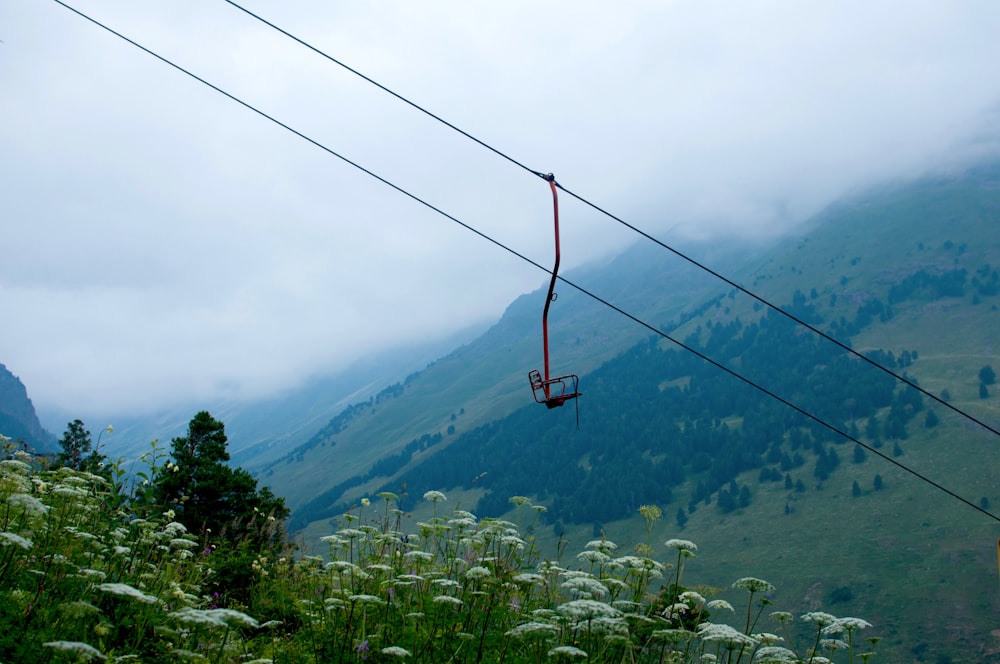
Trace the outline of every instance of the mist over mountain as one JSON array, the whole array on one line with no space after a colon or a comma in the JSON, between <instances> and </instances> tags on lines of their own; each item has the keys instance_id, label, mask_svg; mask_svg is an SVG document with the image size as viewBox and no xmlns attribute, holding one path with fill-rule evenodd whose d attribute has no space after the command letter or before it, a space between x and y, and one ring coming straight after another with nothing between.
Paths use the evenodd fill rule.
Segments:
<instances>
[{"instance_id":1,"label":"mist over mountain","mask_svg":"<svg viewBox=\"0 0 1000 664\"><path fill-rule=\"evenodd\" d=\"M61 431L68 422L79 417L96 426L114 425L114 434L104 437L105 453L113 457L135 458L149 450L152 442L157 439L165 445L174 437L183 434L193 413L206 409L225 422L231 441L232 462L236 465L249 465L266 461L309 439L328 420L356 400L365 399L388 384L401 379L462 342L477 335L486 324L456 331L442 338L384 351L371 357L360 359L342 372L314 375L296 387L274 397L250 400L233 399L191 403L137 418L127 413L92 415L85 413L40 409L40 416L50 427Z\"/></svg>"}]
</instances>

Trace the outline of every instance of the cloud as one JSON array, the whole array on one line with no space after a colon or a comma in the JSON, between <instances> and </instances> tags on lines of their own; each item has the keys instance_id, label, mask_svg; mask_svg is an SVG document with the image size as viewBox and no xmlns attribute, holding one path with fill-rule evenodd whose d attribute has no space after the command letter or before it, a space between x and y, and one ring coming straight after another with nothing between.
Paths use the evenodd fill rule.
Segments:
<instances>
[{"instance_id":1,"label":"cloud","mask_svg":"<svg viewBox=\"0 0 1000 664\"><path fill-rule=\"evenodd\" d=\"M5 222L0 229L0 302L7 324L0 340L0 359L24 379L35 402L79 412L140 412L196 397L263 395L387 346L444 334L472 322L497 317L510 299L541 284L545 275L418 203L52 3L8 4L0 8L0 115L0 194ZM952 168L996 152L1000 82L992 71L1000 53L994 32L1000 9L992 2L635 2L472 3L438 2L325 3L306 1L276 5L246 2L248 7L538 171L554 172L563 186L661 236L770 235L789 229L843 194L884 181ZM222 2L187 4L78 1L75 6L314 139L543 264L551 262L550 195L543 182ZM570 268L624 246L636 236L564 195L564 265Z\"/></svg>"}]
</instances>

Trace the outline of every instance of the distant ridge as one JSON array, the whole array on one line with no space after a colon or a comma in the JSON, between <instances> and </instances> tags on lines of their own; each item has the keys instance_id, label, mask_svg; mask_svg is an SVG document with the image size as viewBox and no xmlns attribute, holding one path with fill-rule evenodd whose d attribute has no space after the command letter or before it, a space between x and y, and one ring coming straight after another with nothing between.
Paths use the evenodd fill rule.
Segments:
<instances>
[{"instance_id":1,"label":"distant ridge","mask_svg":"<svg viewBox=\"0 0 1000 664\"><path fill-rule=\"evenodd\" d=\"M56 451L57 443L56 438L42 427L26 389L20 379L8 370L6 366L0 363L0 434L17 441L21 441L36 452L45 453Z\"/></svg>"}]
</instances>

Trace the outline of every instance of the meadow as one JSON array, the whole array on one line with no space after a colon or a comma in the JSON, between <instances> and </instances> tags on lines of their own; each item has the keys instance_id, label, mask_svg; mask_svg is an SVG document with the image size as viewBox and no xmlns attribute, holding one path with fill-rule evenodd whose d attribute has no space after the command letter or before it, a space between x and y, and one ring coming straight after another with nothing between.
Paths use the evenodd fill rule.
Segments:
<instances>
[{"instance_id":1,"label":"meadow","mask_svg":"<svg viewBox=\"0 0 1000 664\"><path fill-rule=\"evenodd\" d=\"M523 497L511 497L511 520L481 518L450 505L446 495L434 490L423 494L425 520L415 522L397 508L399 496L386 492L365 500L331 524L322 555L303 555L294 545L248 550L249 541L220 548L176 521L174 511L149 502L148 484L155 480L112 463L97 473L47 468L46 460L6 445L0 471L0 662L157 662L198 661L218 663L407 662L658 662L779 663L867 662L874 655L878 631L859 617L838 617L819 610L795 616L772 603L773 583L750 576L735 578L729 588L703 587L685 575L685 564L699 553L694 541L665 537L661 509L650 504L640 507L646 541L625 552L604 534L572 553L561 541L553 558L541 557L533 533L544 508ZM232 574L233 561L247 562L248 575ZM254 515L265 526L272 516ZM170 472L168 463L152 472Z\"/></svg>"}]
</instances>

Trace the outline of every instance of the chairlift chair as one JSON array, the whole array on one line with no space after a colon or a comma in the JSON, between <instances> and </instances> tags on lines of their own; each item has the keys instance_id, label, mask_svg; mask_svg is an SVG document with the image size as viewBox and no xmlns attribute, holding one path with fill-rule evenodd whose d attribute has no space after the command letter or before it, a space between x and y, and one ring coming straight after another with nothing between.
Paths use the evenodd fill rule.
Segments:
<instances>
[{"instance_id":1,"label":"chairlift chair","mask_svg":"<svg viewBox=\"0 0 1000 664\"><path fill-rule=\"evenodd\" d=\"M563 406L567 401L575 399L580 396L578 375L572 374L554 377L550 375L547 319L550 306L558 297L554 290L560 262L560 244L557 185L553 174L547 174L542 177L549 182L553 197L555 244L555 260L542 317L544 374L537 369L529 371L529 381L535 401L544 404L550 409Z\"/></svg>"}]
</instances>

